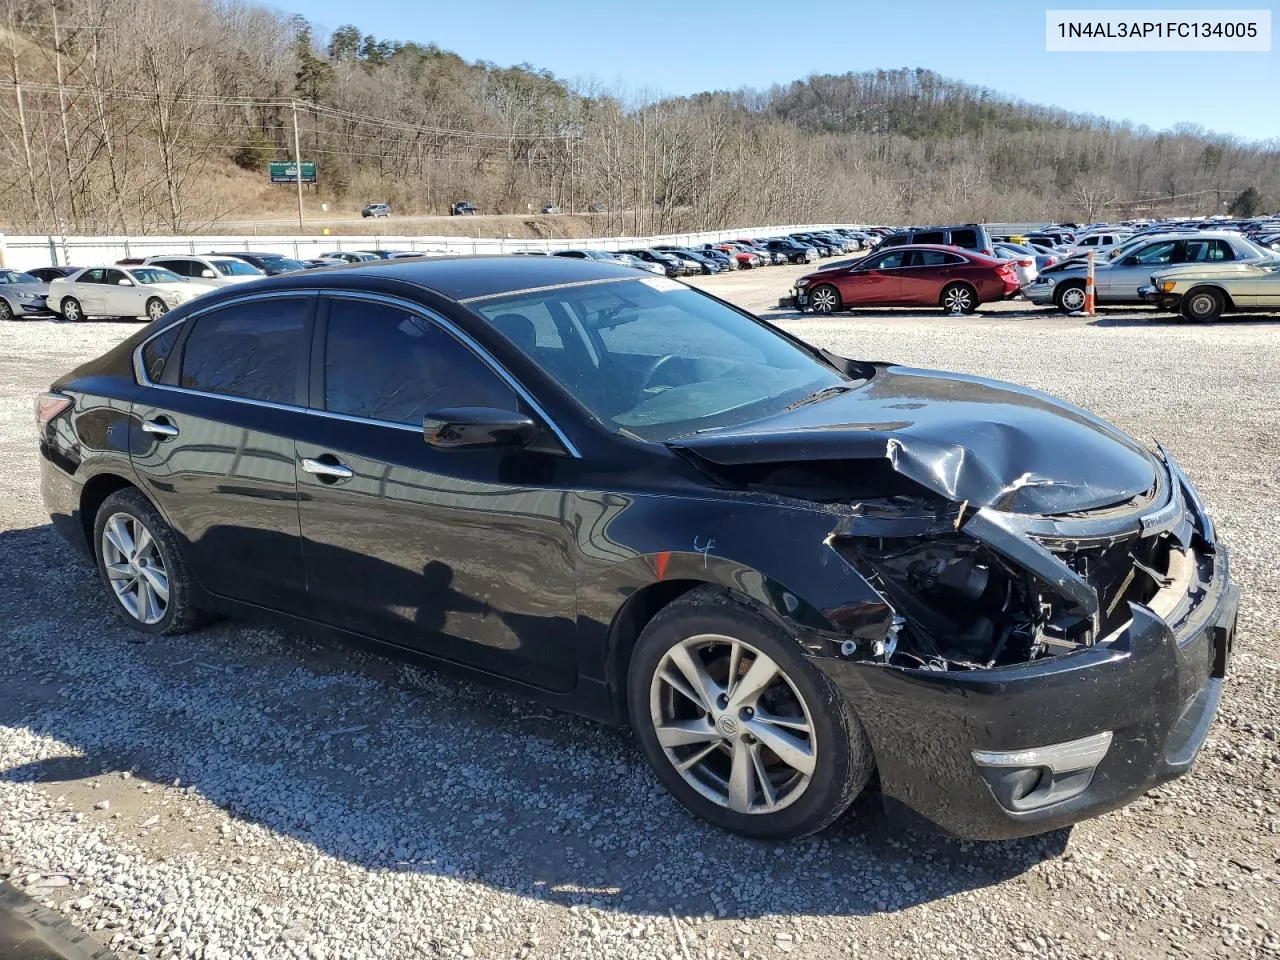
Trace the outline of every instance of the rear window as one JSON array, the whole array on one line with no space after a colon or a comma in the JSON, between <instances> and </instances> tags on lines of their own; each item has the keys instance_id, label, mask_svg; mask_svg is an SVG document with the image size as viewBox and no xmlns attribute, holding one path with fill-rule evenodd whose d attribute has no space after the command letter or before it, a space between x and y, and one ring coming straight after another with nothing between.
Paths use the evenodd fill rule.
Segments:
<instances>
[{"instance_id":1,"label":"rear window","mask_svg":"<svg viewBox=\"0 0 1280 960\"><path fill-rule=\"evenodd\" d=\"M310 301L304 298L283 298L235 305L198 317L184 347L180 382L181 386L206 392L262 401L287 404L297 404L299 372L307 351L307 331Z\"/></svg>"}]
</instances>

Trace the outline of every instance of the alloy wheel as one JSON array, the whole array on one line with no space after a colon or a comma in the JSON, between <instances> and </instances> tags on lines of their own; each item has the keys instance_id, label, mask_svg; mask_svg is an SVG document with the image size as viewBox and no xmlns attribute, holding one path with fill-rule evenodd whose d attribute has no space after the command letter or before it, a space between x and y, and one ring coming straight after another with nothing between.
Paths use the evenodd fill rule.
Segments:
<instances>
[{"instance_id":1,"label":"alloy wheel","mask_svg":"<svg viewBox=\"0 0 1280 960\"><path fill-rule=\"evenodd\" d=\"M148 318L153 321L158 319L167 313L169 308L163 301L158 298L153 298L148 302L146 310Z\"/></svg>"},{"instance_id":2,"label":"alloy wheel","mask_svg":"<svg viewBox=\"0 0 1280 960\"><path fill-rule=\"evenodd\" d=\"M2 298L0 298L0 321L6 321L14 318L14 312L8 302Z\"/></svg>"},{"instance_id":3,"label":"alloy wheel","mask_svg":"<svg viewBox=\"0 0 1280 960\"><path fill-rule=\"evenodd\" d=\"M109 517L103 530L101 548L108 579L117 599L131 617L145 624L154 624L162 620L167 612L169 600L169 581L165 563L153 535L139 519L127 513L119 512Z\"/></svg>"},{"instance_id":4,"label":"alloy wheel","mask_svg":"<svg viewBox=\"0 0 1280 960\"><path fill-rule=\"evenodd\" d=\"M78 301L74 298L69 297L64 300L61 305L61 312L65 319L72 322L79 321L82 317L82 308Z\"/></svg>"},{"instance_id":5,"label":"alloy wheel","mask_svg":"<svg viewBox=\"0 0 1280 960\"><path fill-rule=\"evenodd\" d=\"M957 286L946 291L943 300L943 306L948 312L957 313L968 313L973 307L973 295L967 287Z\"/></svg>"},{"instance_id":6,"label":"alloy wheel","mask_svg":"<svg viewBox=\"0 0 1280 960\"><path fill-rule=\"evenodd\" d=\"M1083 309L1085 301L1085 292L1083 288L1076 286L1072 286L1063 290L1060 299L1061 305L1063 309L1069 312L1073 312Z\"/></svg>"},{"instance_id":7,"label":"alloy wheel","mask_svg":"<svg viewBox=\"0 0 1280 960\"><path fill-rule=\"evenodd\" d=\"M687 638L670 649L659 662L650 683L650 715L657 740L671 765L694 790L714 803L738 814L772 814L792 804L806 791L817 768L817 743L812 715L798 689L776 662L748 643L725 635L703 634Z\"/></svg>"},{"instance_id":8,"label":"alloy wheel","mask_svg":"<svg viewBox=\"0 0 1280 960\"><path fill-rule=\"evenodd\" d=\"M832 313L838 309L839 296L837 291L831 286L822 286L814 290L811 296L811 308L816 313Z\"/></svg>"},{"instance_id":9,"label":"alloy wheel","mask_svg":"<svg viewBox=\"0 0 1280 960\"><path fill-rule=\"evenodd\" d=\"M1195 319L1210 319L1216 316L1218 309L1218 303L1215 295L1207 291L1203 291L1193 294L1187 301L1186 314Z\"/></svg>"}]
</instances>

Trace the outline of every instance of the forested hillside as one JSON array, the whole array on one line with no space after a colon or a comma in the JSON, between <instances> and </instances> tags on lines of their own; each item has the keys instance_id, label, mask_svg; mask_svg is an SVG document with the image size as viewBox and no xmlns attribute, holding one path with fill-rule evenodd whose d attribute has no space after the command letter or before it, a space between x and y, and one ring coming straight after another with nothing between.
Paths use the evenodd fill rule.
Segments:
<instances>
[{"instance_id":1,"label":"forested hillside","mask_svg":"<svg viewBox=\"0 0 1280 960\"><path fill-rule=\"evenodd\" d=\"M600 233L648 233L756 222L1006 220L1219 212L1240 192L1253 186L1270 207L1280 206L1280 144L1247 144L1192 128L1158 133L1029 104L916 69L813 77L766 91L717 92L637 103L637 98L590 86L575 88L536 67L470 63L430 43L366 36L346 25L325 36L305 20L237 0L4 0L3 76L0 80L0 204L9 228L125 233L199 229L229 217L248 218L262 199L287 204L290 187L263 194L268 160L292 158L295 112L303 158L318 162L319 182L309 197L347 210L372 199L389 201L401 212L445 213L450 200L468 199L487 212L525 212L550 202L569 210L603 209L593 222Z\"/></svg>"}]
</instances>

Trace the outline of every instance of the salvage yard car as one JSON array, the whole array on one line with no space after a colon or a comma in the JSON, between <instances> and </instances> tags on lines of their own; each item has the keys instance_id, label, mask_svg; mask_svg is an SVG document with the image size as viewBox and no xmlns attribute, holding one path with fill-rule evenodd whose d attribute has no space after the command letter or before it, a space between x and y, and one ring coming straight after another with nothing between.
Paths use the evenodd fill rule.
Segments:
<instances>
[{"instance_id":1,"label":"salvage yard car","mask_svg":"<svg viewBox=\"0 0 1280 960\"><path fill-rule=\"evenodd\" d=\"M209 287L195 284L166 269L151 265L85 268L68 277L52 280L48 286L48 301L66 321L76 322L92 316L119 317L146 317L154 321L172 308L195 298L208 291Z\"/></svg>"},{"instance_id":2,"label":"salvage yard car","mask_svg":"<svg viewBox=\"0 0 1280 960\"><path fill-rule=\"evenodd\" d=\"M632 727L659 780L692 812L755 838L795 838L832 824L877 771L882 797L895 820L980 839L1037 834L1119 806L1190 768L1218 706L1238 609L1225 551L1195 489L1174 460L1076 407L1010 383L834 356L689 286L606 263L555 257L473 257L367 264L212 292L55 381L36 403L43 499L57 529L93 556L110 606L130 626L146 634L182 634L213 612L325 631L405 657L446 663L553 706Z\"/></svg>"},{"instance_id":3,"label":"salvage yard car","mask_svg":"<svg viewBox=\"0 0 1280 960\"><path fill-rule=\"evenodd\" d=\"M1228 264L1233 271L1239 269L1238 265L1270 259L1274 254L1257 246L1238 233L1219 231L1212 233L1171 232L1132 239L1109 254L1102 254L1095 264L1095 302L1102 305L1142 303L1138 289L1145 284L1154 270L1162 266ZM1067 313L1083 309L1087 260L1075 259L1047 268L1023 290L1024 296L1036 305L1052 305Z\"/></svg>"},{"instance_id":4,"label":"salvage yard car","mask_svg":"<svg viewBox=\"0 0 1280 960\"><path fill-rule=\"evenodd\" d=\"M0 321L10 320L21 317L36 316L47 316L52 312L47 304L48 283L30 274L17 271L0 269Z\"/></svg>"},{"instance_id":5,"label":"salvage yard car","mask_svg":"<svg viewBox=\"0 0 1280 960\"><path fill-rule=\"evenodd\" d=\"M1268 312L1280 310L1280 257L1247 263L1227 265L1202 265L1164 270L1154 273L1147 284L1139 289L1142 298L1164 310L1177 310L1184 319L1192 321L1210 321L1218 319L1224 312Z\"/></svg>"},{"instance_id":6,"label":"salvage yard car","mask_svg":"<svg viewBox=\"0 0 1280 960\"><path fill-rule=\"evenodd\" d=\"M794 302L801 311L809 307L816 313L829 313L857 307L916 306L935 306L952 313L971 313L982 303L1003 300L1015 295L1020 289L1016 262L989 257L972 251L948 246L892 246L856 260L835 265L801 277L795 283Z\"/></svg>"}]
</instances>

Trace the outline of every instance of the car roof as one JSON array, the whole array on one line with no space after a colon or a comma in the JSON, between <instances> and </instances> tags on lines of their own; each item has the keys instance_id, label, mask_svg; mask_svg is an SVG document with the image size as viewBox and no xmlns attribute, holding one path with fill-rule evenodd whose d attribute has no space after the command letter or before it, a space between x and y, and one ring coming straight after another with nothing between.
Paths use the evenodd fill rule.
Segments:
<instances>
[{"instance_id":1,"label":"car roof","mask_svg":"<svg viewBox=\"0 0 1280 960\"><path fill-rule=\"evenodd\" d=\"M644 279L629 267L588 259L502 255L473 255L414 259L384 259L320 268L302 273L287 274L257 281L258 289L314 289L318 287L350 288L375 290L381 287L392 288L399 284L410 284L458 301L535 289L595 281Z\"/></svg>"}]
</instances>

